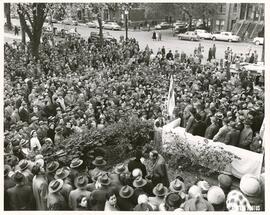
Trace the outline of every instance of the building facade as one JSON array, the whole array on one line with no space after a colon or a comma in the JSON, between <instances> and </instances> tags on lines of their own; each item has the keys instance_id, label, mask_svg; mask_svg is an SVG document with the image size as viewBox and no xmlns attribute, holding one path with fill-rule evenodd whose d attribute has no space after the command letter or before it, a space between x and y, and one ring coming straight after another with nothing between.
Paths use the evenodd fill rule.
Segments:
<instances>
[{"instance_id":1,"label":"building facade","mask_svg":"<svg viewBox=\"0 0 270 215\"><path fill-rule=\"evenodd\" d=\"M248 3L223 3L218 6L218 13L213 20L212 27L212 31L231 31L242 38L244 40L249 40L259 35L259 34L264 28L264 4Z\"/></svg>"}]
</instances>

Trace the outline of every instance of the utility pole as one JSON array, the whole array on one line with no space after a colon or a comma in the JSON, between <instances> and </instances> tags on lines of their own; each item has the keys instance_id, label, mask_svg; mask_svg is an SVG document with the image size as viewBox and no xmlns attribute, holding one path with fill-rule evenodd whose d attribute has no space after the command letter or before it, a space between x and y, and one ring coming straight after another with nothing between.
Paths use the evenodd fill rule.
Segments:
<instances>
[{"instance_id":1,"label":"utility pole","mask_svg":"<svg viewBox=\"0 0 270 215\"><path fill-rule=\"evenodd\" d=\"M128 9L125 9L125 24L126 36L126 40L128 40L128 16L129 12Z\"/></svg>"}]
</instances>

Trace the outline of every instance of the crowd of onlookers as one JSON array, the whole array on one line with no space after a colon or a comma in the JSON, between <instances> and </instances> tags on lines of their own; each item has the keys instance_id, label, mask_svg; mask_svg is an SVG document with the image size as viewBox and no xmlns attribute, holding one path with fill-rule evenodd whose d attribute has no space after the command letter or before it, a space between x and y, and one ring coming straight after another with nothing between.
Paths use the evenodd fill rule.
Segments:
<instances>
[{"instance_id":1,"label":"crowd of onlookers","mask_svg":"<svg viewBox=\"0 0 270 215\"><path fill-rule=\"evenodd\" d=\"M181 207L184 211L203 206L212 211L215 206L215 202L210 201L205 190L196 185L199 195L192 196L188 190L182 190L185 195L170 194L175 193L168 180L166 182L152 179L156 177L144 178L147 174L137 175L128 170L130 179L122 181L120 170L115 173L119 181L113 192L107 192L114 179L108 174L96 175L82 170L83 174L78 174L81 164L81 159L74 160L70 167L59 167L57 162L45 163L40 152L43 146L47 144L57 145L70 135L84 133L92 128L101 129L105 126L133 116L145 120L159 120L158 126L162 126L166 121L171 120L166 111L166 101L168 93L170 74L174 78L176 107L174 111L174 118L181 117L181 126L194 135L199 135L207 138L259 152L263 150L259 133L264 117L264 75L253 74L242 69L237 74L231 73L228 67L229 59L218 62L214 59L203 65L197 52L189 56L182 52L167 50L163 46L156 54L148 47L141 49L135 39L117 42L105 42L104 46L79 38L67 38L63 41L59 41L52 44L45 40L40 45L39 59L33 58L29 46L16 42L4 45L5 56L4 67L4 128L5 132L4 149L5 165L5 203L7 208L20 210L37 209L75 209L104 210L104 208L115 210L147 209L151 210L170 210ZM146 195L134 197L139 183L145 184L145 181L153 184L147 190ZM183 180L174 180L175 185L182 186ZM221 188L215 187L216 192L222 192ZM226 191L222 201L225 205ZM100 198L102 207L97 206ZM160 171L164 172L165 164ZM164 203L163 209L158 207ZM158 170L155 176L160 176Z\"/></svg>"}]
</instances>

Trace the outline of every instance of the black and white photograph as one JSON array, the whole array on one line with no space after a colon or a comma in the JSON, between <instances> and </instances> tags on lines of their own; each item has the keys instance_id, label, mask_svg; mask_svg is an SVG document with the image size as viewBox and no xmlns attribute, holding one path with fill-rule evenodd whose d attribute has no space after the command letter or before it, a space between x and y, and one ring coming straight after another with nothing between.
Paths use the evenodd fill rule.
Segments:
<instances>
[{"instance_id":1,"label":"black and white photograph","mask_svg":"<svg viewBox=\"0 0 270 215\"><path fill-rule=\"evenodd\" d=\"M2 2L2 43L3 50L2 69L2 143L3 163L1 183L3 211L88 211L92 214L96 211L151 211L174 212L197 211L250 212L266 211L265 173L267 168L265 155L267 126L265 102L266 69L265 28L266 2L197 2L193 1L155 2L102 1L68 2L9 1Z\"/></svg>"}]
</instances>

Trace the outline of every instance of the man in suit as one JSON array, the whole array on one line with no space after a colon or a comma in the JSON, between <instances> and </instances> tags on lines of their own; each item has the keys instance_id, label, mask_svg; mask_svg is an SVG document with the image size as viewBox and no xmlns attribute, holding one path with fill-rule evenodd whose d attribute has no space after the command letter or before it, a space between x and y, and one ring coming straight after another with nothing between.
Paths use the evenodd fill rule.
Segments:
<instances>
[{"instance_id":1,"label":"man in suit","mask_svg":"<svg viewBox=\"0 0 270 215\"><path fill-rule=\"evenodd\" d=\"M11 172L11 167L8 165L4 165L4 210L10 210L10 202L8 198L7 191L8 189L13 187L16 186L15 182L13 181L9 175L10 170Z\"/></svg>"},{"instance_id":2,"label":"man in suit","mask_svg":"<svg viewBox=\"0 0 270 215\"><path fill-rule=\"evenodd\" d=\"M201 116L198 112L196 115L195 113L195 117L194 128L192 134L195 136L199 136L204 137L205 132L206 128L206 124L205 124L203 120L202 122Z\"/></svg>"},{"instance_id":3,"label":"man in suit","mask_svg":"<svg viewBox=\"0 0 270 215\"><path fill-rule=\"evenodd\" d=\"M90 198L90 206L91 210L100 211L104 211L104 209L106 201L106 193L112 189L111 187L110 189L111 180L108 176L108 173L103 173L98 179L98 185L99 183L98 189L95 190L91 193Z\"/></svg>"},{"instance_id":4,"label":"man in suit","mask_svg":"<svg viewBox=\"0 0 270 215\"><path fill-rule=\"evenodd\" d=\"M150 158L153 163L152 177L151 177L153 185L154 186L155 186L159 183L163 183L163 185L167 187L169 186L169 182L167 168L165 161L165 160L156 150L152 150L149 154Z\"/></svg>"},{"instance_id":5,"label":"man in suit","mask_svg":"<svg viewBox=\"0 0 270 215\"><path fill-rule=\"evenodd\" d=\"M34 198L32 189L30 185L25 183L26 182L26 178L25 177L21 172L22 171L16 171L13 176L13 179L17 186L9 188L7 191L8 198L10 202L10 209L13 210L34 210L35 208Z\"/></svg>"},{"instance_id":6,"label":"man in suit","mask_svg":"<svg viewBox=\"0 0 270 215\"><path fill-rule=\"evenodd\" d=\"M80 196L85 196L88 200L90 197L91 192L86 190L88 182L88 178L86 176L80 175L75 180L75 185L77 189L71 191L69 197L69 207L74 210L77 210L78 205L77 204L77 200L78 200Z\"/></svg>"},{"instance_id":7,"label":"man in suit","mask_svg":"<svg viewBox=\"0 0 270 215\"><path fill-rule=\"evenodd\" d=\"M220 128L219 126L219 122L217 118L217 117L214 116L210 118L211 122L211 125L206 129L204 137L208 139L214 139L212 138L216 135Z\"/></svg>"},{"instance_id":8,"label":"man in suit","mask_svg":"<svg viewBox=\"0 0 270 215\"><path fill-rule=\"evenodd\" d=\"M60 192L62 188L64 183L62 179L58 179L50 182L49 187L49 193L47 199L47 208L50 210L66 210L68 209L68 205L63 196Z\"/></svg>"},{"instance_id":9,"label":"man in suit","mask_svg":"<svg viewBox=\"0 0 270 215\"><path fill-rule=\"evenodd\" d=\"M251 126L252 122L249 120L245 120L244 123L244 127L240 134L239 141L239 147L243 148L244 149L249 149L249 147L252 142L253 136L253 132L251 128Z\"/></svg>"},{"instance_id":10,"label":"man in suit","mask_svg":"<svg viewBox=\"0 0 270 215\"><path fill-rule=\"evenodd\" d=\"M230 145L237 146L239 141L240 132L241 131L237 129L237 123L232 121L229 123L229 127L230 131L226 134L224 143L228 145Z\"/></svg>"}]
</instances>

